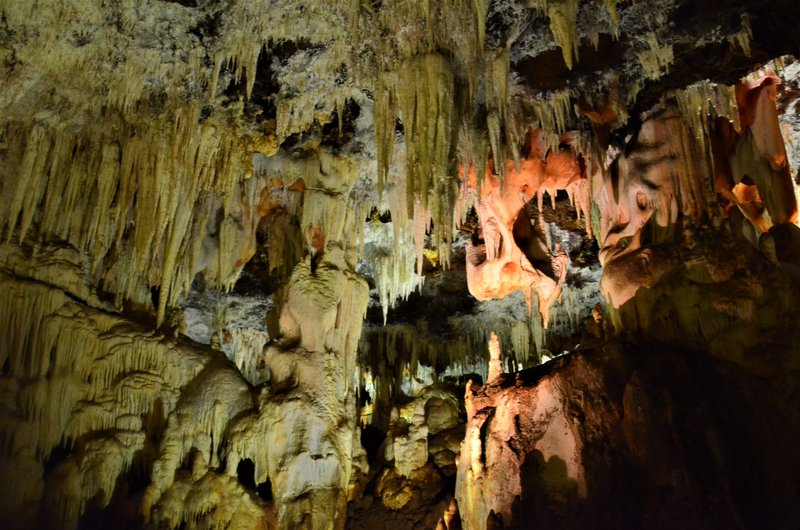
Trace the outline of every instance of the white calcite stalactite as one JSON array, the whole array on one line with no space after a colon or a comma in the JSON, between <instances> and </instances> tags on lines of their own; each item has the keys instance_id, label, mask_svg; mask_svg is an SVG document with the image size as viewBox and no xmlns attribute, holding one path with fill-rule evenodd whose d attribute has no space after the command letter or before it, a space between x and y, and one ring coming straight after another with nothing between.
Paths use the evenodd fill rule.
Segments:
<instances>
[{"instance_id":1,"label":"white calcite stalactite","mask_svg":"<svg viewBox=\"0 0 800 530\"><path fill-rule=\"evenodd\" d=\"M165 322L169 310L177 306L180 295L187 293L195 274L201 271L215 287L230 289L246 263L255 251L255 228L260 220L259 197L266 183L258 177L248 177L249 161L238 139L211 124L197 125L201 109L194 106L176 108L168 118L149 121L150 114L108 115L108 130L118 130L119 139L109 138L106 131L87 130L83 135L67 134L56 127L37 125L26 127L17 123L8 124L11 140L0 156L3 164L20 169L6 174L0 186L0 228L6 241L67 244L84 253L91 281L114 294L116 309L129 302L145 310L154 304L159 324ZM158 288L158 300L151 300L151 288Z\"/></svg>"}]
</instances>

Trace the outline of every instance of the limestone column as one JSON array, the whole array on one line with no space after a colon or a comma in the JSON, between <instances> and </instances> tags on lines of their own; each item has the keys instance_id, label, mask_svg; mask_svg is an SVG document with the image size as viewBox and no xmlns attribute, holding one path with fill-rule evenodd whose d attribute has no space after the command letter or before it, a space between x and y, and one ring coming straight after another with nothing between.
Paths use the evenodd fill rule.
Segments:
<instances>
[{"instance_id":1,"label":"limestone column","mask_svg":"<svg viewBox=\"0 0 800 530\"><path fill-rule=\"evenodd\" d=\"M349 484L352 474L356 419L353 382L356 363L356 352L369 294L368 284L355 273L355 246L358 230L364 221L363 212L355 211L349 204L349 190L357 174L341 160L322 154L305 163L305 187L302 220L308 254L294 269L289 282L276 299L277 305L270 317L270 335L275 338L265 347L266 364L270 372L269 391L262 403L262 413L272 422L266 433L267 466L275 499L278 527L283 528L328 529L344 528Z\"/></svg>"}]
</instances>

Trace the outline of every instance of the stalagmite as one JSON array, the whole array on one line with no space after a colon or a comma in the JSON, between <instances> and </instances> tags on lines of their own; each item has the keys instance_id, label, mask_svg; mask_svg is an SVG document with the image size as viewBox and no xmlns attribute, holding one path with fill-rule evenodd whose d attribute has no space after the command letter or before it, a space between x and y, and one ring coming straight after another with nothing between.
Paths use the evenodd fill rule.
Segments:
<instances>
[{"instance_id":1,"label":"stalagmite","mask_svg":"<svg viewBox=\"0 0 800 530\"><path fill-rule=\"evenodd\" d=\"M489 370L487 378L487 383L491 384L497 382L498 379L502 377L503 373L500 344L496 334L492 331L489 343Z\"/></svg>"},{"instance_id":2,"label":"stalagmite","mask_svg":"<svg viewBox=\"0 0 800 530\"><path fill-rule=\"evenodd\" d=\"M254 453L258 477L269 476L277 505L277 525L288 528L303 524L311 528L343 527L349 485L353 471L353 441L355 425L354 394L351 375L355 369L356 351L368 298L367 284L354 273L354 254L364 216L354 215L347 206L349 188L354 184L354 174L346 167L338 167L323 153L320 158L301 164L308 187L304 195L302 225L307 235L308 256L296 266L269 319L271 340L265 347L264 356L270 379L252 429L244 429L233 447L238 460ZM254 447L256 432L274 441L265 448ZM294 166L290 164L283 170L291 172Z\"/></svg>"}]
</instances>

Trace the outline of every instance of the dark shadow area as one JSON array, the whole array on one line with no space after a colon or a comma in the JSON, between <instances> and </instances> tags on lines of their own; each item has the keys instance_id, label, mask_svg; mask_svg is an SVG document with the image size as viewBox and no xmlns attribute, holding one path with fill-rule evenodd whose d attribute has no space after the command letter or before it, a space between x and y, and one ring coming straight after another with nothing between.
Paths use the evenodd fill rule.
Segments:
<instances>
[{"instance_id":1,"label":"dark shadow area","mask_svg":"<svg viewBox=\"0 0 800 530\"><path fill-rule=\"evenodd\" d=\"M525 214L526 210L523 209L513 225L512 230L514 241L532 265L538 270L556 281L556 279L552 264L552 256L548 250L546 237L537 221L529 219Z\"/></svg>"},{"instance_id":2,"label":"dark shadow area","mask_svg":"<svg viewBox=\"0 0 800 530\"><path fill-rule=\"evenodd\" d=\"M197 0L160 0L166 3L176 3L182 5L186 7L195 8L197 7Z\"/></svg>"},{"instance_id":3,"label":"dark shadow area","mask_svg":"<svg viewBox=\"0 0 800 530\"><path fill-rule=\"evenodd\" d=\"M368 463L372 466L375 464L379 450L387 436L385 432L371 425L367 425L361 429L361 434L360 439L363 446L367 453Z\"/></svg>"},{"instance_id":4,"label":"dark shadow area","mask_svg":"<svg viewBox=\"0 0 800 530\"><path fill-rule=\"evenodd\" d=\"M257 484L255 478L255 467L254 462L248 458L240 461L237 467L237 479L247 490L255 491L262 500L267 501L271 501L273 497L270 480Z\"/></svg>"},{"instance_id":5,"label":"dark shadow area","mask_svg":"<svg viewBox=\"0 0 800 530\"><path fill-rule=\"evenodd\" d=\"M545 461L544 456L540 451L536 450L526 455L520 470L522 494L512 508L512 521L515 528L559 528L563 525L575 508L578 498L578 482L568 476L566 462L557 456L552 456Z\"/></svg>"},{"instance_id":6,"label":"dark shadow area","mask_svg":"<svg viewBox=\"0 0 800 530\"><path fill-rule=\"evenodd\" d=\"M580 47L577 62L570 71L566 66L561 49L557 47L520 61L513 68L526 80L529 85L543 91L561 90L572 78L598 76L614 68L617 62L628 50L630 46L624 39L618 40L607 34L600 34L597 49L587 43Z\"/></svg>"},{"instance_id":7,"label":"dark shadow area","mask_svg":"<svg viewBox=\"0 0 800 530\"><path fill-rule=\"evenodd\" d=\"M796 479L800 470L800 458L794 448L800 428L797 410L788 404L786 388L797 388L797 376L786 376L785 381L763 379L726 360L715 358L704 352L656 342L628 342L624 344L566 356L544 366L521 373L525 386L535 386L542 376L555 377L566 395L567 415L573 418L583 444L580 454L587 494L582 498L577 481L568 476L566 464L559 458L544 459L539 451L528 452L520 468L522 494L513 507L513 521L504 521L506 528L612 529L629 528L657 530L680 529L796 529L800 516L800 491Z\"/></svg>"}]
</instances>

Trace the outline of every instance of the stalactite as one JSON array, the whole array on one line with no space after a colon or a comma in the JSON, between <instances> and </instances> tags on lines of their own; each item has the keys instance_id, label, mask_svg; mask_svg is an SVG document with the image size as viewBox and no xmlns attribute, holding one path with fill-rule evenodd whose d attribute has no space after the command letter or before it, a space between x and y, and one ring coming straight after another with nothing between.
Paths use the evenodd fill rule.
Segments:
<instances>
[{"instance_id":1,"label":"stalactite","mask_svg":"<svg viewBox=\"0 0 800 530\"><path fill-rule=\"evenodd\" d=\"M6 228L6 239L22 241L30 236L30 228L36 220L36 241L65 240L88 255L96 280L118 294L121 300L131 300L145 307L149 304L149 286L160 285L158 320L163 322L167 308L176 306L179 296L187 291L194 273L202 269L218 287L230 287L254 246L255 226L259 218L254 203L258 192L252 189L257 180L243 180L246 164L237 153L237 142L210 124L196 128L199 108L177 111L173 127L162 121L146 125L110 116L124 132L114 142L102 130L83 138L66 136L49 127L35 126L25 138L23 129L15 126L15 143L4 156L18 159L21 169L2 184L5 201L0 207L1 223ZM238 203L244 209L235 224L225 216L219 232L205 236L213 205L229 213ZM199 243L210 236L212 248L217 247L218 255L212 257ZM250 188L243 196L235 191Z\"/></svg>"},{"instance_id":2,"label":"stalactite","mask_svg":"<svg viewBox=\"0 0 800 530\"><path fill-rule=\"evenodd\" d=\"M447 211L438 203L443 193L446 198L448 193L447 185L451 171L449 165L452 135L455 123L453 90L454 86L453 71L446 58L432 54L409 61L401 68L399 79L414 79L416 83L398 86L398 107L403 120L406 141L408 205L412 205L418 201L430 211L436 226L451 226L452 222L447 216Z\"/></svg>"},{"instance_id":3,"label":"stalactite","mask_svg":"<svg viewBox=\"0 0 800 530\"><path fill-rule=\"evenodd\" d=\"M541 130L544 136L545 149L549 149L557 151L560 141L561 135L567 132L569 120L574 111L572 105L568 89L551 93L545 98L541 99L537 99L531 102L532 107L531 109L535 122L531 125Z\"/></svg>"},{"instance_id":4,"label":"stalactite","mask_svg":"<svg viewBox=\"0 0 800 530\"><path fill-rule=\"evenodd\" d=\"M376 137L377 177L377 187L379 196L382 195L392 156L395 142L395 123L397 112L397 97L395 93L395 87L397 83L396 72L384 72L377 78L374 100L374 125ZM398 209L395 215L406 215L407 210L402 212Z\"/></svg>"},{"instance_id":5,"label":"stalactite","mask_svg":"<svg viewBox=\"0 0 800 530\"><path fill-rule=\"evenodd\" d=\"M490 4L489 0L473 0L475 19L475 27L477 28L478 42L478 47L479 51L482 51L485 45L486 21Z\"/></svg>"},{"instance_id":6,"label":"stalactite","mask_svg":"<svg viewBox=\"0 0 800 530\"><path fill-rule=\"evenodd\" d=\"M731 46L737 46L746 56L751 57L751 40L753 36L749 19L746 15L742 15L741 22L741 27L740 31L731 36L728 37L728 41Z\"/></svg>"},{"instance_id":7,"label":"stalactite","mask_svg":"<svg viewBox=\"0 0 800 530\"><path fill-rule=\"evenodd\" d=\"M541 12L549 17L549 26L556 44L561 48L563 59L568 69L572 69L574 63L578 58L579 40L577 36L577 19L579 0L531 0L531 4Z\"/></svg>"},{"instance_id":8,"label":"stalactite","mask_svg":"<svg viewBox=\"0 0 800 530\"><path fill-rule=\"evenodd\" d=\"M491 62L487 79L488 91L487 104L488 102L487 129L493 159L497 161L503 161L513 157L515 162L519 163L519 155L516 146L517 140L512 133L508 107L509 97L509 87L510 49L503 49ZM494 166L502 180L505 173L505 164L498 163ZM482 157L472 154L472 158L480 163ZM509 154L509 146L513 152Z\"/></svg>"},{"instance_id":9,"label":"stalactite","mask_svg":"<svg viewBox=\"0 0 800 530\"><path fill-rule=\"evenodd\" d=\"M662 45L659 41L658 36L653 32L649 32L644 39L645 48L637 52L639 60L647 79L655 80L659 78L666 72L673 61L673 51L671 43Z\"/></svg>"},{"instance_id":10,"label":"stalactite","mask_svg":"<svg viewBox=\"0 0 800 530\"><path fill-rule=\"evenodd\" d=\"M461 336L452 340L438 340L434 337L424 337L412 326L389 324L382 327L366 331L359 344L359 357L368 370L374 385L373 401L379 409L384 404L390 403L394 397L399 395L403 379L407 377L414 377L421 363L441 367L474 365L485 356L485 343L488 338L488 331L477 327L465 329Z\"/></svg>"},{"instance_id":11,"label":"stalactite","mask_svg":"<svg viewBox=\"0 0 800 530\"><path fill-rule=\"evenodd\" d=\"M538 356L544 351L545 333L538 307L538 297L533 293L533 312L529 315L522 296L513 296L503 301L486 302L487 307L469 316L463 315L451 322L452 332L445 336L440 336L408 324L391 324L366 328L359 345L359 360L372 384L370 392L375 408L379 409L401 395L404 381L413 380L422 371L421 367L431 367L440 373L477 373L486 378L487 360L485 345L493 330L501 344L505 345L504 357L514 364L528 366L538 360ZM521 304L521 313L514 318L510 314L517 312L520 306L512 311L513 304ZM499 306L492 308L494 304L512 304ZM488 315L502 315L496 319Z\"/></svg>"},{"instance_id":12,"label":"stalactite","mask_svg":"<svg viewBox=\"0 0 800 530\"><path fill-rule=\"evenodd\" d=\"M413 239L407 231L400 231L395 228L394 222L388 223L372 222L368 228L371 244L367 245L367 250L363 257L365 261L374 265L374 276L385 323L390 308L394 306L398 299L406 299L422 280L420 275L415 273L415 263L422 263L422 257L417 254ZM380 245L382 241L392 242L390 247ZM401 237L401 241L395 241L394 237Z\"/></svg>"},{"instance_id":13,"label":"stalactite","mask_svg":"<svg viewBox=\"0 0 800 530\"><path fill-rule=\"evenodd\" d=\"M682 162L679 166L678 177L681 185L684 211L696 217L701 212L705 212L708 206L716 201L713 179L714 171L711 153L707 147L711 136L709 124L714 118L720 117L728 119L737 131L741 130L740 117L734 88L705 81L674 92L682 119L670 121L675 140L675 154Z\"/></svg>"},{"instance_id":14,"label":"stalactite","mask_svg":"<svg viewBox=\"0 0 800 530\"><path fill-rule=\"evenodd\" d=\"M608 10L612 25L613 29L613 33L615 38L619 38L618 29L619 16L618 16L616 4L617 4L617 0L605 0L606 5Z\"/></svg>"}]
</instances>

